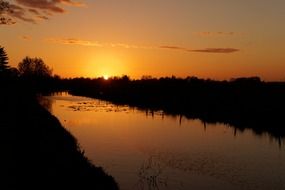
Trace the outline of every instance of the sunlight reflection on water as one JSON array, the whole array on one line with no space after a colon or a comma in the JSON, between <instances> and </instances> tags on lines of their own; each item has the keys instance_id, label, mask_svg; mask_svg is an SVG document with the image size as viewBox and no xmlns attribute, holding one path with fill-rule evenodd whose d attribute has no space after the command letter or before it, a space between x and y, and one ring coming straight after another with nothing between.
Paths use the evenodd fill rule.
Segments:
<instances>
[{"instance_id":1,"label":"sunlight reflection on water","mask_svg":"<svg viewBox=\"0 0 285 190\"><path fill-rule=\"evenodd\" d=\"M255 135L251 130L237 131L232 127L221 124L205 124L198 120L189 120L175 116L166 115L161 111L153 112L125 106L118 106L105 101L81 97L76 97L65 93L47 97L51 103L51 109L53 114L58 117L62 124L76 137L87 156L94 164L102 167L117 180L123 190L142 189L165 189L169 190L180 189L285 189L285 152L283 146L280 150L277 141L271 141L268 135Z\"/></svg>"}]
</instances>

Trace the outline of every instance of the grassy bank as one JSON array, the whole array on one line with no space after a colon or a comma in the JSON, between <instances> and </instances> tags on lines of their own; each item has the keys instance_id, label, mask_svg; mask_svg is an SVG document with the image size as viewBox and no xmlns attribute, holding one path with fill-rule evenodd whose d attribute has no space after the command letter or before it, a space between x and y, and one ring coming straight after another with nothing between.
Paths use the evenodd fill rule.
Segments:
<instances>
[{"instance_id":1,"label":"grassy bank","mask_svg":"<svg viewBox=\"0 0 285 190\"><path fill-rule=\"evenodd\" d=\"M51 188L62 187L66 188L115 190L119 188L113 178L105 173L102 168L94 166L84 155L83 151L80 149L76 140L68 131L64 129L56 117L52 115L42 107L37 102L34 94L29 91L19 84L11 84L1 81L0 85L1 89L0 98L0 121L1 157L1 179L0 188L9 187L9 189L23 187L43 189L47 187Z\"/></svg>"}]
</instances>

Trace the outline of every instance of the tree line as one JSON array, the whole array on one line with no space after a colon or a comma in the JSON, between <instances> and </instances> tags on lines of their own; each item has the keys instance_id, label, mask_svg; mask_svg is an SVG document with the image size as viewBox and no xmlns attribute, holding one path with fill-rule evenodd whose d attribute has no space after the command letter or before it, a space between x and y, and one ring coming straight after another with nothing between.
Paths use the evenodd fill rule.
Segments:
<instances>
[{"instance_id":1,"label":"tree line","mask_svg":"<svg viewBox=\"0 0 285 190\"><path fill-rule=\"evenodd\" d=\"M9 61L8 56L4 48L0 46L0 75L9 76L17 76L27 78L32 78L36 79L45 78L51 78L52 76L52 70L49 66L45 64L43 60L40 58L35 57L35 58L26 57L19 63L17 68L9 66Z\"/></svg>"}]
</instances>

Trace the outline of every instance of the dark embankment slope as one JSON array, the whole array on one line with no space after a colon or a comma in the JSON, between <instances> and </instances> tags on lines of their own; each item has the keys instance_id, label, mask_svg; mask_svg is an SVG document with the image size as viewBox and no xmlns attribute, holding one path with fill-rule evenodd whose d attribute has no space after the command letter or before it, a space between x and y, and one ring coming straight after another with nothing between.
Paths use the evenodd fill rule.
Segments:
<instances>
[{"instance_id":1,"label":"dark embankment slope","mask_svg":"<svg viewBox=\"0 0 285 190\"><path fill-rule=\"evenodd\" d=\"M75 138L67 131L63 128L58 120L38 104L34 95L30 93L19 84L5 84L1 82L0 105L0 131L1 147L1 162L0 166L1 170L0 188L4 188L12 189L16 188L41 189L63 187L66 189L70 188L75 189L85 189L112 190L118 189L117 185L113 178L105 173L102 168L96 167L90 163L79 148Z\"/></svg>"},{"instance_id":2,"label":"dark embankment slope","mask_svg":"<svg viewBox=\"0 0 285 190\"><path fill-rule=\"evenodd\" d=\"M126 77L105 80L101 78L97 79L88 79L78 78L65 81L67 87L73 95L77 95L93 97L111 101L114 103L126 104L144 109L161 110L168 114L178 114L186 117L190 119L200 119L207 123L224 123L242 130L247 128L252 129L258 134L267 133L278 139L285 137L284 116L285 118L285 83L262 82L258 77L246 78L241 78L230 81L221 81L205 80L192 77L181 79L174 77L170 78L131 80Z\"/></svg>"}]
</instances>

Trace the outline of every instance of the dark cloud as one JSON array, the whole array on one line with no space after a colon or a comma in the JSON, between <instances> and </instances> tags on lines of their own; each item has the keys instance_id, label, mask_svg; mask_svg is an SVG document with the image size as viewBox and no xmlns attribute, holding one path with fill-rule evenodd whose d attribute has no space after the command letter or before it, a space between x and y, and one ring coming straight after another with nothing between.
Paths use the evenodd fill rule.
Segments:
<instances>
[{"instance_id":1,"label":"dark cloud","mask_svg":"<svg viewBox=\"0 0 285 190\"><path fill-rule=\"evenodd\" d=\"M47 10L51 12L60 13L66 12L65 11L65 9L64 9L58 5L64 4L72 6L81 6L84 4L70 0L16 0L17 3L24 6L38 9Z\"/></svg>"},{"instance_id":2,"label":"dark cloud","mask_svg":"<svg viewBox=\"0 0 285 190\"><path fill-rule=\"evenodd\" d=\"M40 15L39 11L38 11L35 9L31 9L33 8L29 9L28 10L28 11L36 15Z\"/></svg>"},{"instance_id":3,"label":"dark cloud","mask_svg":"<svg viewBox=\"0 0 285 190\"><path fill-rule=\"evenodd\" d=\"M14 21L19 20L32 23L38 23L35 21L40 20L47 20L53 15L57 13L60 14L66 12L64 8L64 5L73 6L82 6L85 4L72 0L14 0L14 4L9 2L6 0L0 0L0 24L16 23Z\"/></svg>"},{"instance_id":4,"label":"dark cloud","mask_svg":"<svg viewBox=\"0 0 285 190\"><path fill-rule=\"evenodd\" d=\"M17 5L13 4L12 4L8 7L10 7L10 11L8 11L8 15L10 16L26 22L35 23L36 23L34 19L26 16L26 10L23 8Z\"/></svg>"},{"instance_id":5,"label":"dark cloud","mask_svg":"<svg viewBox=\"0 0 285 190\"><path fill-rule=\"evenodd\" d=\"M49 17L42 15L38 15L37 18L44 20L49 20Z\"/></svg>"},{"instance_id":6,"label":"dark cloud","mask_svg":"<svg viewBox=\"0 0 285 190\"><path fill-rule=\"evenodd\" d=\"M0 0L0 14L1 14L6 10L8 9L9 5L9 3L3 0Z\"/></svg>"},{"instance_id":7,"label":"dark cloud","mask_svg":"<svg viewBox=\"0 0 285 190\"><path fill-rule=\"evenodd\" d=\"M58 6L59 2L56 0L16 0L17 3L24 6L34 8L47 10L52 12L61 13L65 12L64 9Z\"/></svg>"},{"instance_id":8,"label":"dark cloud","mask_svg":"<svg viewBox=\"0 0 285 190\"><path fill-rule=\"evenodd\" d=\"M194 52L209 53L234 53L240 51L239 49L231 48L207 48L205 49L201 49L189 50L190 52Z\"/></svg>"},{"instance_id":9,"label":"dark cloud","mask_svg":"<svg viewBox=\"0 0 285 190\"><path fill-rule=\"evenodd\" d=\"M239 49L233 48L214 48L198 49L190 49L182 47L176 46L160 46L159 48L165 49L176 50L191 52L209 53L234 53L240 51Z\"/></svg>"},{"instance_id":10,"label":"dark cloud","mask_svg":"<svg viewBox=\"0 0 285 190\"><path fill-rule=\"evenodd\" d=\"M85 6L85 4L80 2L76 2L71 0L54 0L57 2L62 3L73 6Z\"/></svg>"},{"instance_id":11,"label":"dark cloud","mask_svg":"<svg viewBox=\"0 0 285 190\"><path fill-rule=\"evenodd\" d=\"M9 6L11 5L6 1L2 0L0 0L0 25L8 25L15 24L15 20L14 22L9 16L8 13L11 11Z\"/></svg>"}]
</instances>

